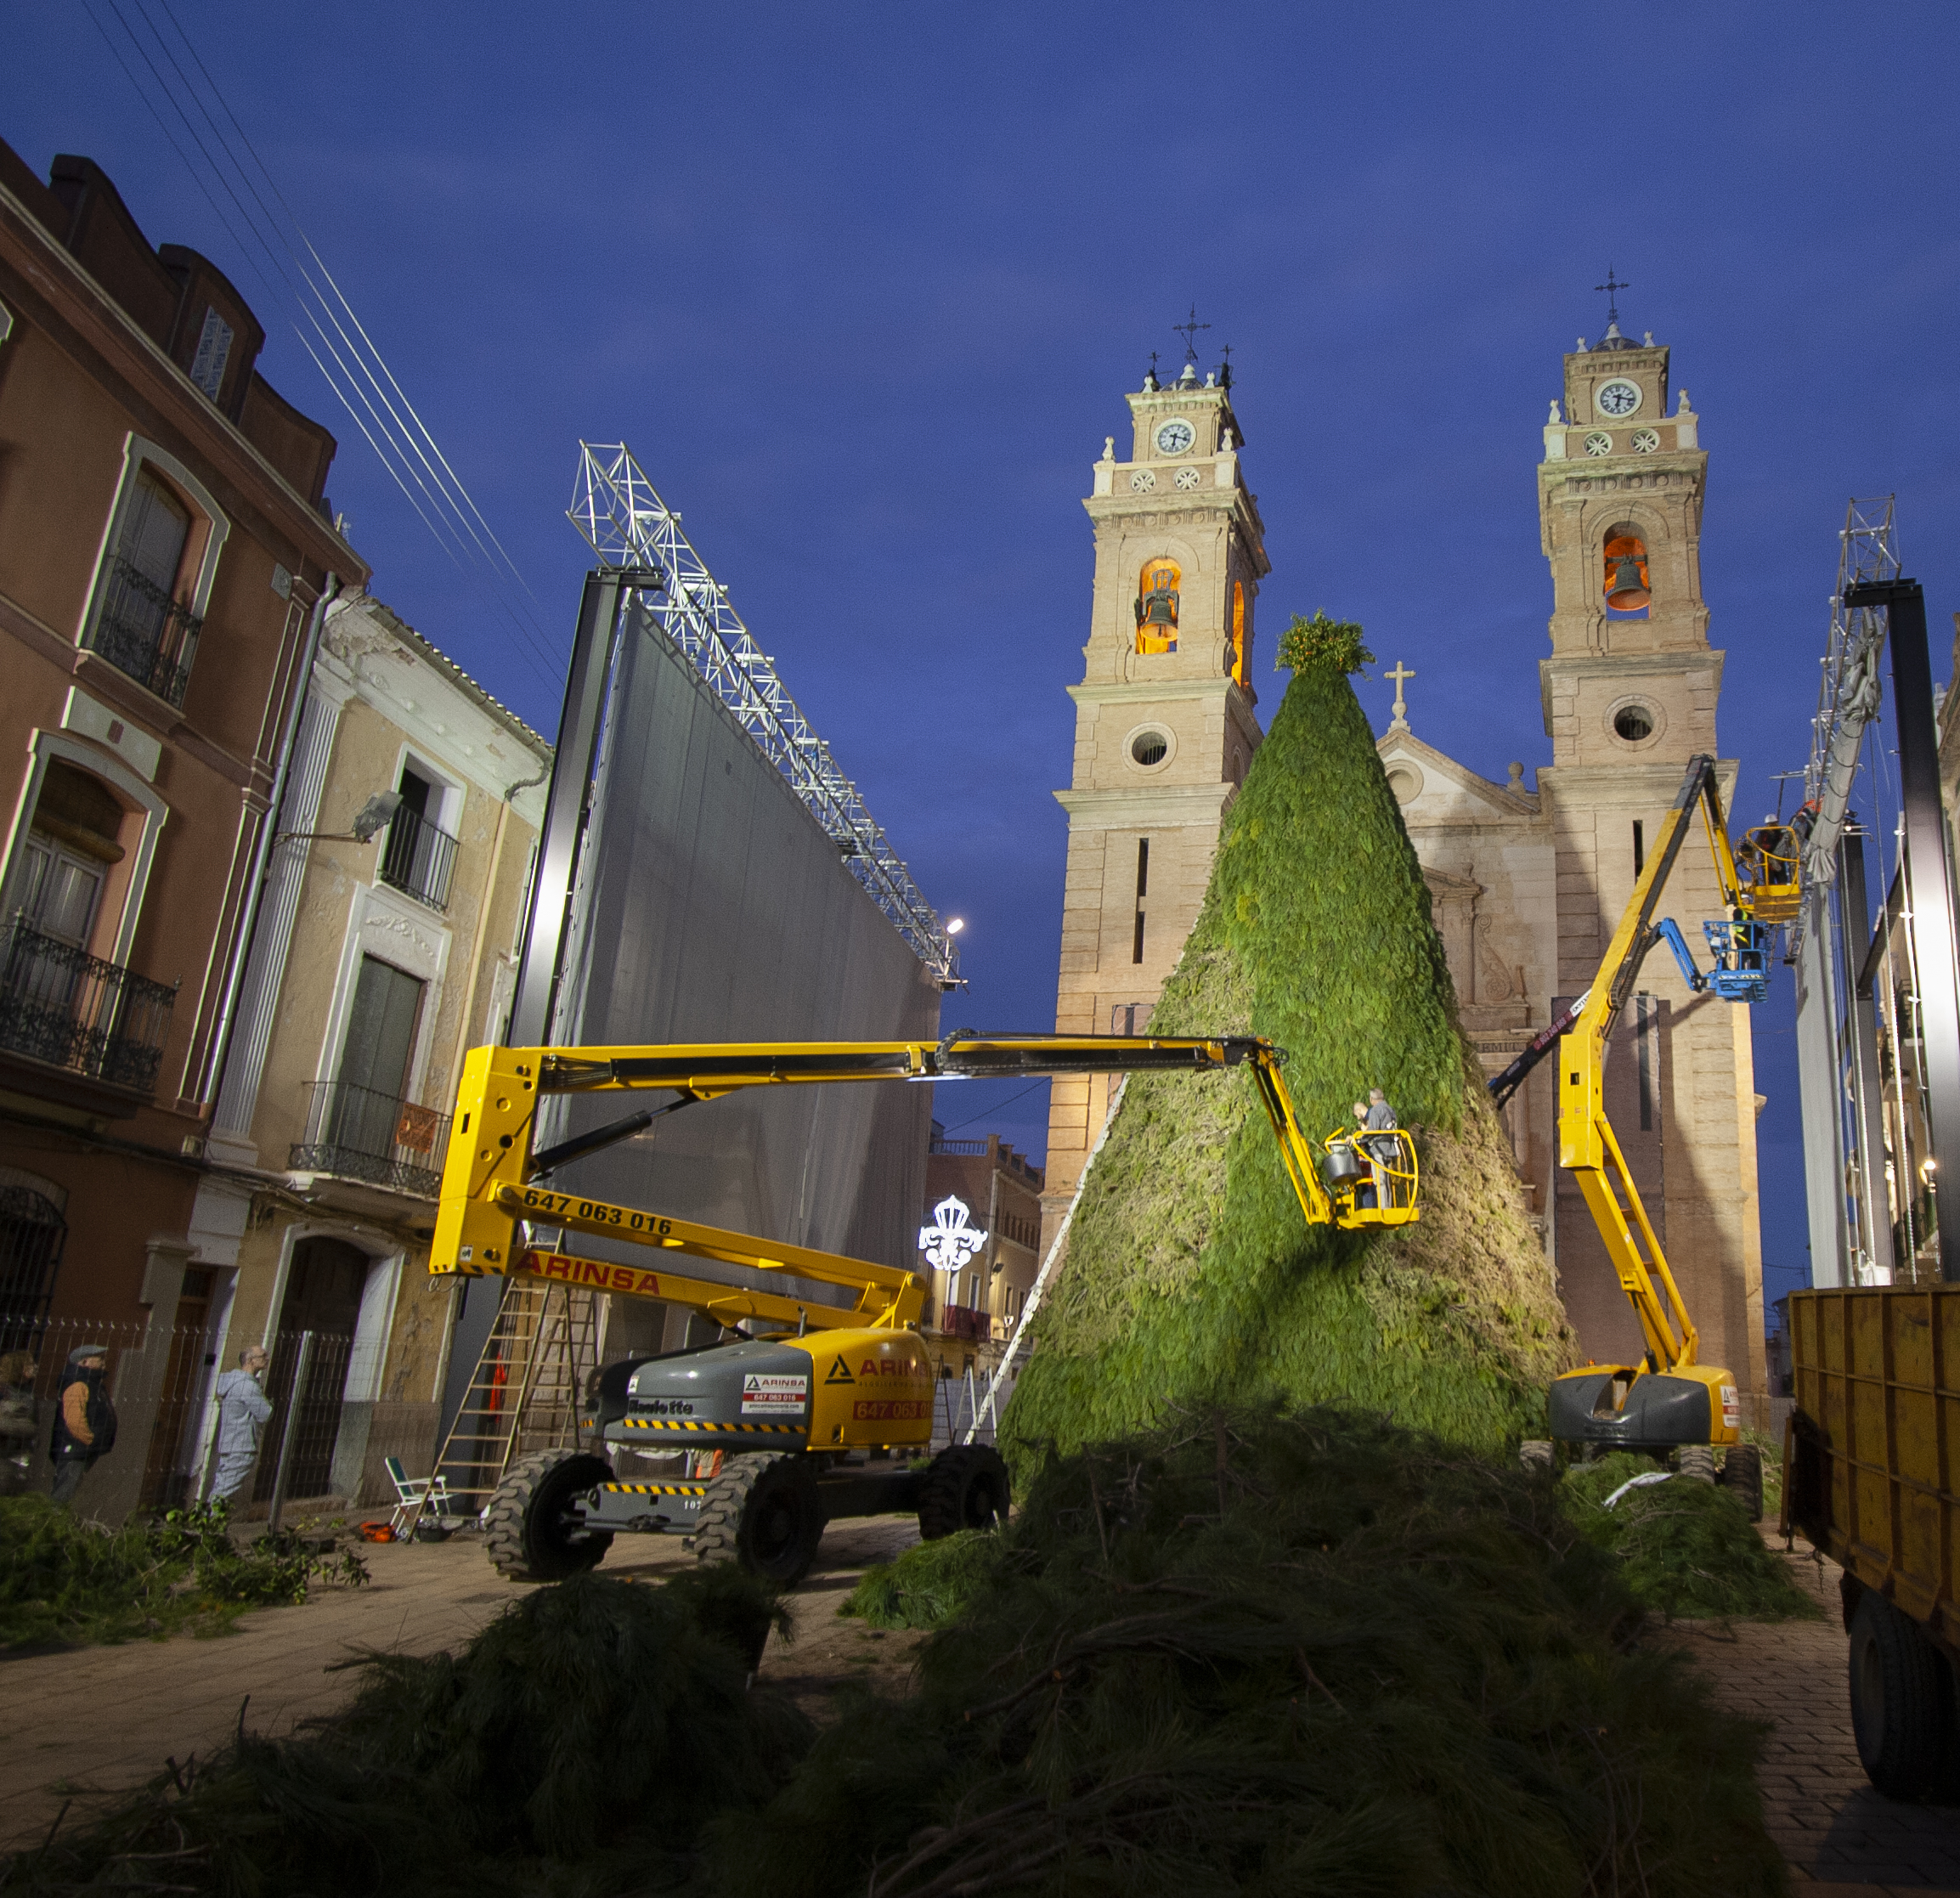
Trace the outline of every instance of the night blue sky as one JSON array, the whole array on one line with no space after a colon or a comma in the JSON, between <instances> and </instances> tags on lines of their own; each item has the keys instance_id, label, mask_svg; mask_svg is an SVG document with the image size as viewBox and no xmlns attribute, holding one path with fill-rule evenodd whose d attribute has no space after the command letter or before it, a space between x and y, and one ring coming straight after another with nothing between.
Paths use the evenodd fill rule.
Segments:
<instances>
[{"instance_id":1,"label":"night blue sky","mask_svg":"<svg viewBox=\"0 0 1960 1898\"><path fill-rule=\"evenodd\" d=\"M1672 346L1711 454L1703 579L1727 664L1721 749L1743 761L1743 815L1768 808L1767 773L1802 764L1846 496L1897 490L1907 568L1926 581L1943 680L1955 527L1956 72L1960 16L1951 5L930 5L279 8L177 0L178 14L262 156L539 599L545 624L568 638L587 551L563 519L579 439L628 440L940 909L965 916L969 991L947 1023L1038 1027L1052 1020L1072 713L1089 600L1088 471L1147 362L1192 302L1234 352L1246 470L1269 529L1257 678L1270 716L1274 637L1294 610L1360 619L1384 664L1407 660L1415 732L1489 777L1549 760L1536 690L1550 588L1538 544L1534 472L1563 351L1601 330L1608 262L1628 280L1622 321ZM273 332L261 367L342 439L330 489L387 601L547 732L558 686L434 545L329 397L266 291L80 6L14 10L0 82L0 133L42 173L56 151L86 153L109 170L152 240L191 243L229 272ZM1758 1018L1765 1258L1800 1271L1804 1237L1787 976ZM1000 1106L978 1089L943 1096L940 1114L1042 1150L1042 1094ZM1364 682L1364 702L1385 726L1391 688Z\"/></svg>"}]
</instances>

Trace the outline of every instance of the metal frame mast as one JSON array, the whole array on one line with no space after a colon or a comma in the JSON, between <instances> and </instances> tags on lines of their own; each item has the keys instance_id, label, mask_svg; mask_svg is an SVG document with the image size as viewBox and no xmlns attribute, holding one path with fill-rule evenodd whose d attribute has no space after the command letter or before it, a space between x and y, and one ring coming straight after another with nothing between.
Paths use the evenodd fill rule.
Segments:
<instances>
[{"instance_id":1,"label":"metal frame mast","mask_svg":"<svg viewBox=\"0 0 1960 1898\"><path fill-rule=\"evenodd\" d=\"M957 947L827 745L805 718L682 529L680 515L664 503L626 445L582 443L569 519L607 567L655 570L661 584L632 589L643 611L693 665L834 842L850 870L944 987L959 983Z\"/></svg>"},{"instance_id":2,"label":"metal frame mast","mask_svg":"<svg viewBox=\"0 0 1960 1898\"><path fill-rule=\"evenodd\" d=\"M1876 607L1847 603L1855 587L1896 580L1901 570L1894 535L1894 496L1848 503L1810 751L1804 775L1804 799L1816 807L1801 861L1802 906L1789 929L1786 960L1796 966L1796 1030L1812 1284L1822 1287L1883 1281L1892 1262L1869 1010L1857 991L1871 919L1865 907L1864 833L1854 828L1849 802L1867 731L1880 714L1888 615ZM1848 1161L1858 1176L1855 1206L1846 1189Z\"/></svg>"}]
</instances>

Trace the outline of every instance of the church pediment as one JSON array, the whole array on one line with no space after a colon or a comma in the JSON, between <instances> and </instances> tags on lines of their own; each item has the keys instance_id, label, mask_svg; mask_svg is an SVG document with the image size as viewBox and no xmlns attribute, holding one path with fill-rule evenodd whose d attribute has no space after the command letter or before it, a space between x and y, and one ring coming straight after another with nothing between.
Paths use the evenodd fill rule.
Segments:
<instances>
[{"instance_id":1,"label":"church pediment","mask_svg":"<svg viewBox=\"0 0 1960 1898\"><path fill-rule=\"evenodd\" d=\"M1536 794L1488 781L1415 736L1410 731L1392 729L1377 741L1377 752L1408 823L1412 826L1449 824L1512 823L1537 817L1540 804Z\"/></svg>"}]
</instances>

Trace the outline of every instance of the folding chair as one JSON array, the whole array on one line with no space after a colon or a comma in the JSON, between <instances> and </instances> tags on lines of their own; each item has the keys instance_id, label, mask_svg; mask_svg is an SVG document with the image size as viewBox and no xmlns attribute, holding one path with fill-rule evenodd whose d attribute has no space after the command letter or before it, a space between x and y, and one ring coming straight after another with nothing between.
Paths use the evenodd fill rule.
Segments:
<instances>
[{"instance_id":1,"label":"folding chair","mask_svg":"<svg viewBox=\"0 0 1960 1898\"><path fill-rule=\"evenodd\" d=\"M444 1477L439 1474L431 1478L409 1478L399 1458L392 1455L384 1459L384 1465L398 1498L389 1524L398 1539L410 1537L426 1506L434 1505L438 1517L449 1512L450 1503Z\"/></svg>"}]
</instances>

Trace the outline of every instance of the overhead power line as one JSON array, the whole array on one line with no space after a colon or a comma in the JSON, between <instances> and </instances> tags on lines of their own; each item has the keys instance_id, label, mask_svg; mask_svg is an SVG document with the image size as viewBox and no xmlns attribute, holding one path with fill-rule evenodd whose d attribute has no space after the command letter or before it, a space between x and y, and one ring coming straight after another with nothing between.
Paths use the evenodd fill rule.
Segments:
<instances>
[{"instance_id":1,"label":"overhead power line","mask_svg":"<svg viewBox=\"0 0 1960 1898\"><path fill-rule=\"evenodd\" d=\"M407 394L294 212L167 0L84 1L97 29L250 268L290 324L302 347L415 512L458 569L509 623L525 660L553 690L562 682L562 660L530 587ZM150 78L146 85L130 60L131 53ZM104 18L104 8L121 31L120 41Z\"/></svg>"}]
</instances>

